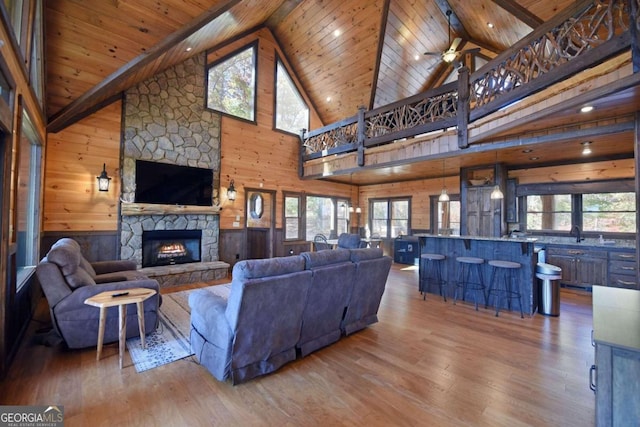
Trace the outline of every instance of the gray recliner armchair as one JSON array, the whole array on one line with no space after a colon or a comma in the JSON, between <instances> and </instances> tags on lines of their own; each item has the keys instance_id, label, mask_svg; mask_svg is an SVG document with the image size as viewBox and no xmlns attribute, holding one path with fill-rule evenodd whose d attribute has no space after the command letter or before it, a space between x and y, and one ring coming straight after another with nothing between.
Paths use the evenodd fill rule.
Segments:
<instances>
[{"instance_id":1,"label":"gray recliner armchair","mask_svg":"<svg viewBox=\"0 0 640 427\"><path fill-rule=\"evenodd\" d=\"M147 288L156 290L157 294L144 302L144 319L147 333L154 331L158 324L158 311L161 301L158 282L139 273L134 262L125 260L105 261L90 263L82 255L80 246L74 239L62 238L55 243L36 268L36 275L46 297L50 308L51 318L55 331L62 337L69 348L83 348L97 345L100 309L84 304L85 299L105 291L120 290L124 291L133 288ZM104 334L104 343L114 342L118 341L118 307L107 308L107 316ZM129 309L127 313L127 338L139 335L137 315L137 309Z\"/></svg>"}]
</instances>

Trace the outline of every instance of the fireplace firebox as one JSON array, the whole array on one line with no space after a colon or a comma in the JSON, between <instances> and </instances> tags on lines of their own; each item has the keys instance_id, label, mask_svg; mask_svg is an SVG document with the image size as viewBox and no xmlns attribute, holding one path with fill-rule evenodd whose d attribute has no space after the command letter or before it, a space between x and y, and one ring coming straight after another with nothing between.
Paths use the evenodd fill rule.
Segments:
<instances>
[{"instance_id":1,"label":"fireplace firebox","mask_svg":"<svg viewBox=\"0 0 640 427\"><path fill-rule=\"evenodd\" d=\"M156 230L154 231L144 231L142 235L142 267L162 266L197 262L201 262L201 248L202 230Z\"/></svg>"}]
</instances>

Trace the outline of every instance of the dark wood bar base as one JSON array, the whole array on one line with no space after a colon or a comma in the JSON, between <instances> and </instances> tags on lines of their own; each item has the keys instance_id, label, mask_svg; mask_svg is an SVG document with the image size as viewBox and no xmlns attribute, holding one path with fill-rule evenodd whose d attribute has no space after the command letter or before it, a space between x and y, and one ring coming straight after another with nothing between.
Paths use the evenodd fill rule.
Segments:
<instances>
[{"instance_id":1,"label":"dark wood bar base","mask_svg":"<svg viewBox=\"0 0 640 427\"><path fill-rule=\"evenodd\" d=\"M537 257L534 248L534 242L522 239L492 238L465 236L453 236L419 235L420 253L436 253L446 256L443 268L444 279L448 284L447 288L451 296L456 284L457 274L460 267L456 261L456 257L476 257L483 258L486 262L481 266L485 286L489 288L491 275L491 268L488 263L491 260L511 261L521 264L521 268L515 272L522 297L522 311L526 314L533 315L537 309L538 303L538 288L535 276ZM512 301L511 310L519 310L517 301ZM492 296L488 303L490 308L494 307L495 302ZM465 295L467 300L473 301L473 295ZM503 300L500 305L502 309L508 309Z\"/></svg>"}]
</instances>

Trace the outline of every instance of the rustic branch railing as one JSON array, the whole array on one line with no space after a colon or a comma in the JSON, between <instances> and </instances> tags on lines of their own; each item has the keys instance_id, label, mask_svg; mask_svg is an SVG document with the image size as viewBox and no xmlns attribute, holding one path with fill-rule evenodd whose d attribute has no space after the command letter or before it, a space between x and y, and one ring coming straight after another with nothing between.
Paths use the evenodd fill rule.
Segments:
<instances>
[{"instance_id":1,"label":"rustic branch railing","mask_svg":"<svg viewBox=\"0 0 640 427\"><path fill-rule=\"evenodd\" d=\"M382 144L432 131L458 126L460 148L468 146L466 139L468 118L473 121L499 110L503 107L561 81L632 46L637 47L636 31L630 31L631 22L638 24L637 17L632 19L640 8L640 0L584 0L541 26L506 52L500 55L469 76L466 69L461 70L458 81L370 111L361 108L356 116L316 130L302 133L301 165L307 160L332 154L359 150L359 165L364 165L364 148Z\"/></svg>"}]
</instances>

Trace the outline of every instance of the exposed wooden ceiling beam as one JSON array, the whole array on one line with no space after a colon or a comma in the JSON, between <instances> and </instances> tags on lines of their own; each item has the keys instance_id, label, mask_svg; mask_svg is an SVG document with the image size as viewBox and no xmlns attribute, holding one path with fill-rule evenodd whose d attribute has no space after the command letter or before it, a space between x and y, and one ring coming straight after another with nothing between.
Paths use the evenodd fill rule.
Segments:
<instances>
[{"instance_id":1,"label":"exposed wooden ceiling beam","mask_svg":"<svg viewBox=\"0 0 640 427\"><path fill-rule=\"evenodd\" d=\"M89 112L94 110L97 105L103 103L105 99L111 99L120 92L119 85L121 80L135 74L145 66L156 60L176 46L239 3L241 0L225 0L212 7L176 32L170 35L160 43L154 46L144 53L138 56L79 97L60 111L52 116L47 126L47 131L54 133L58 132L81 118L85 117Z\"/></svg>"},{"instance_id":2,"label":"exposed wooden ceiling beam","mask_svg":"<svg viewBox=\"0 0 640 427\"><path fill-rule=\"evenodd\" d=\"M541 25L544 21L534 14L513 0L492 0L494 3L511 14L518 19L533 29L534 29Z\"/></svg>"},{"instance_id":3,"label":"exposed wooden ceiling beam","mask_svg":"<svg viewBox=\"0 0 640 427\"><path fill-rule=\"evenodd\" d=\"M450 17L451 27L454 32L464 40L469 40L470 38L469 34L466 30L464 26L452 8L447 0L435 0L436 4L446 18L448 10L452 12Z\"/></svg>"},{"instance_id":4,"label":"exposed wooden ceiling beam","mask_svg":"<svg viewBox=\"0 0 640 427\"><path fill-rule=\"evenodd\" d=\"M390 6L390 0L385 0L382 11L377 51L375 60L375 64L373 76L373 80L371 86L371 93L368 108L373 110L375 103L376 91L378 84L379 73L382 54L384 46L386 30L386 25L387 25Z\"/></svg>"},{"instance_id":5,"label":"exposed wooden ceiling beam","mask_svg":"<svg viewBox=\"0 0 640 427\"><path fill-rule=\"evenodd\" d=\"M289 15L303 0L285 0L281 5L265 22L266 27L273 31L275 27Z\"/></svg>"}]
</instances>

